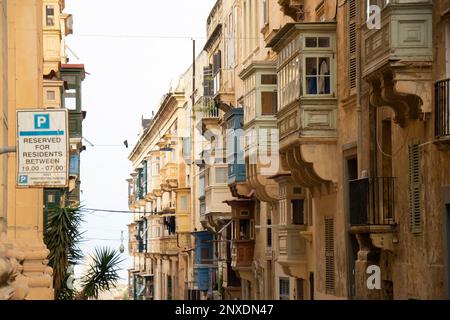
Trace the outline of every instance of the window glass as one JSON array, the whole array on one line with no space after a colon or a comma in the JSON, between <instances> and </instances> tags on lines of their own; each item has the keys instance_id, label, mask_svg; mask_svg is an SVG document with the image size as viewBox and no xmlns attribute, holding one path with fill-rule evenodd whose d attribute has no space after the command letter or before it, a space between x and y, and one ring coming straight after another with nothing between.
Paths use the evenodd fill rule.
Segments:
<instances>
[{"instance_id":1,"label":"window glass","mask_svg":"<svg viewBox=\"0 0 450 320\"><path fill-rule=\"evenodd\" d=\"M76 91L75 89L68 89L70 90L66 90L65 95L64 104L65 102L65 108L69 109L70 110L76 110L77 106Z\"/></svg>"},{"instance_id":2,"label":"window glass","mask_svg":"<svg viewBox=\"0 0 450 320\"><path fill-rule=\"evenodd\" d=\"M248 220L240 220L239 225L239 239L242 240L250 240L251 236L250 231L250 221Z\"/></svg>"},{"instance_id":3,"label":"window glass","mask_svg":"<svg viewBox=\"0 0 450 320\"><path fill-rule=\"evenodd\" d=\"M227 168L223 167L220 167L215 169L216 179L216 183L219 184L227 183L227 175L228 171Z\"/></svg>"},{"instance_id":4,"label":"window glass","mask_svg":"<svg viewBox=\"0 0 450 320\"><path fill-rule=\"evenodd\" d=\"M182 196L180 199L180 206L182 211L187 211L187 198L186 196Z\"/></svg>"},{"instance_id":5,"label":"window glass","mask_svg":"<svg viewBox=\"0 0 450 320\"><path fill-rule=\"evenodd\" d=\"M289 294L289 278L280 278L279 281L279 299L282 300L288 300L290 299Z\"/></svg>"},{"instance_id":6,"label":"window glass","mask_svg":"<svg viewBox=\"0 0 450 320\"><path fill-rule=\"evenodd\" d=\"M53 26L55 26L55 10L54 6L48 5L46 7L46 25L50 27Z\"/></svg>"},{"instance_id":7,"label":"window glass","mask_svg":"<svg viewBox=\"0 0 450 320\"><path fill-rule=\"evenodd\" d=\"M292 224L297 225L304 225L304 201L302 200L293 200L291 201L292 207Z\"/></svg>"},{"instance_id":8,"label":"window glass","mask_svg":"<svg viewBox=\"0 0 450 320\"><path fill-rule=\"evenodd\" d=\"M331 92L330 58L328 57L309 57L305 59L306 69L306 94L311 95L317 95L330 94Z\"/></svg>"},{"instance_id":9,"label":"window glass","mask_svg":"<svg viewBox=\"0 0 450 320\"><path fill-rule=\"evenodd\" d=\"M276 85L277 83L277 76L274 74L265 74L261 75L261 84L264 85Z\"/></svg>"},{"instance_id":10,"label":"window glass","mask_svg":"<svg viewBox=\"0 0 450 320\"><path fill-rule=\"evenodd\" d=\"M315 37L307 37L305 40L305 46L308 48L316 48L317 46L317 38Z\"/></svg>"}]
</instances>

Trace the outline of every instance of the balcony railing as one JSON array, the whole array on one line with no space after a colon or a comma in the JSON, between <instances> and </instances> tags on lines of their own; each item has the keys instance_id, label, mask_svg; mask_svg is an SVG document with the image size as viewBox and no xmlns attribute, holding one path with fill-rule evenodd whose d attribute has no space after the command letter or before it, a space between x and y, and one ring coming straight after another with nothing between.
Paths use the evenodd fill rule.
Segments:
<instances>
[{"instance_id":1,"label":"balcony railing","mask_svg":"<svg viewBox=\"0 0 450 320\"><path fill-rule=\"evenodd\" d=\"M350 190L350 222L352 226L370 226L395 225L395 178L391 177L377 177L375 178L367 178L358 180L350 181L349 192Z\"/></svg>"},{"instance_id":2,"label":"balcony railing","mask_svg":"<svg viewBox=\"0 0 450 320\"><path fill-rule=\"evenodd\" d=\"M204 96L199 99L199 100L197 104L198 109L200 113L202 119L214 119L219 117L219 109L216 107L215 102L213 97Z\"/></svg>"},{"instance_id":3,"label":"balcony railing","mask_svg":"<svg viewBox=\"0 0 450 320\"><path fill-rule=\"evenodd\" d=\"M435 135L437 139L446 137L450 137L450 79L447 79L436 82L435 87Z\"/></svg>"}]
</instances>

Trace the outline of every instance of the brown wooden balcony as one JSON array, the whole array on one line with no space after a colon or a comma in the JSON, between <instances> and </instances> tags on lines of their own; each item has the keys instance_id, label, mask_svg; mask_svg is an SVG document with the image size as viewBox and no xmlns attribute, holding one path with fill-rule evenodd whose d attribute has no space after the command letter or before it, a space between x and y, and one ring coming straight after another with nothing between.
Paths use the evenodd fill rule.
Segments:
<instances>
[{"instance_id":1,"label":"brown wooden balcony","mask_svg":"<svg viewBox=\"0 0 450 320\"><path fill-rule=\"evenodd\" d=\"M350 202L349 206L350 212L350 222L352 227L388 227L389 230L391 226L396 226L395 217L395 178L391 177L377 177L373 178L367 178L351 181L349 185Z\"/></svg>"},{"instance_id":2,"label":"brown wooden balcony","mask_svg":"<svg viewBox=\"0 0 450 320\"><path fill-rule=\"evenodd\" d=\"M435 87L435 136L437 140L446 140L450 143L450 79L447 79L436 82Z\"/></svg>"},{"instance_id":3,"label":"brown wooden balcony","mask_svg":"<svg viewBox=\"0 0 450 320\"><path fill-rule=\"evenodd\" d=\"M254 253L254 240L233 240L231 247L231 253L232 261L231 266L234 268L247 268L252 266L253 259Z\"/></svg>"}]
</instances>

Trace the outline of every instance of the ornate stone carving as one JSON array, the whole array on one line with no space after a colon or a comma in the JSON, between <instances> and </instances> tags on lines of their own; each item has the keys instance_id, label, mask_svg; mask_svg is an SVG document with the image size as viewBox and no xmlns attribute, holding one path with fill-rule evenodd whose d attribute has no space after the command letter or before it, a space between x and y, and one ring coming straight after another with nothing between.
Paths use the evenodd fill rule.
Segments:
<instances>
[{"instance_id":1,"label":"ornate stone carving","mask_svg":"<svg viewBox=\"0 0 450 320\"><path fill-rule=\"evenodd\" d=\"M392 108L395 114L394 122L403 127L407 126L407 121L411 119L418 119L421 112L421 107L423 104L422 99L417 95L410 94L406 93L398 92L392 73L380 73L376 78L371 81L371 85L370 102L373 107L379 107L388 106Z\"/></svg>"}]
</instances>

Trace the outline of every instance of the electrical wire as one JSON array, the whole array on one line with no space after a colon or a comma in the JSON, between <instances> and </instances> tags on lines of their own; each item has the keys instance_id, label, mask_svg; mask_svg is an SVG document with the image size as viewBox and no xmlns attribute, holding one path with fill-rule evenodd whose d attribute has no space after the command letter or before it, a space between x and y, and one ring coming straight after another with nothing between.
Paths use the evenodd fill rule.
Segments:
<instances>
[{"instance_id":1,"label":"electrical wire","mask_svg":"<svg viewBox=\"0 0 450 320\"><path fill-rule=\"evenodd\" d=\"M80 209L83 211L104 212L107 213L120 213L133 214L136 212L128 211L117 210L103 209L99 209L85 208Z\"/></svg>"}]
</instances>

